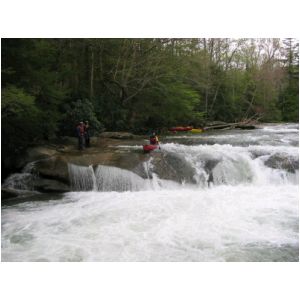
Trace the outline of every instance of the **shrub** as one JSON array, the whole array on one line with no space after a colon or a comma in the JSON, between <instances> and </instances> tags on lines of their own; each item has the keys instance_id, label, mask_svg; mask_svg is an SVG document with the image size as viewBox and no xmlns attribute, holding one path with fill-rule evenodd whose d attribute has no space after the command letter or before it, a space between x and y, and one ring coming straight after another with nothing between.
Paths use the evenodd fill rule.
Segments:
<instances>
[{"instance_id":1,"label":"shrub","mask_svg":"<svg viewBox=\"0 0 300 300\"><path fill-rule=\"evenodd\" d=\"M85 99L86 100L78 100L70 105L66 105L66 112L63 118L60 126L60 130L57 135L64 136L62 135L75 136L76 134L76 127L80 121L88 121L90 125L90 130L92 135L98 135L103 129L103 125L98 119L94 111L93 104L89 100Z\"/></svg>"}]
</instances>

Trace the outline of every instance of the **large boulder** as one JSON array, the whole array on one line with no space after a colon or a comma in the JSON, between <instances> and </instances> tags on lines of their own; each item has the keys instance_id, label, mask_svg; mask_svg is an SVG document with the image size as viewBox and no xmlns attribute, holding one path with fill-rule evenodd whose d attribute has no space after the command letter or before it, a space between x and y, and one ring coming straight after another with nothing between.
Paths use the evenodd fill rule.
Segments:
<instances>
[{"instance_id":1,"label":"large boulder","mask_svg":"<svg viewBox=\"0 0 300 300\"><path fill-rule=\"evenodd\" d=\"M67 159L62 156L57 156L47 159L41 160L35 163L35 172L40 176L45 178L58 180L67 183L69 183L68 165Z\"/></svg>"},{"instance_id":2,"label":"large boulder","mask_svg":"<svg viewBox=\"0 0 300 300\"><path fill-rule=\"evenodd\" d=\"M161 179L173 180L181 183L183 182L196 183L194 176L195 175L195 171L193 168L186 160L183 156L175 153L153 153L152 157L153 157L152 165L153 165L152 171L157 174L158 174Z\"/></svg>"},{"instance_id":3,"label":"large boulder","mask_svg":"<svg viewBox=\"0 0 300 300\"><path fill-rule=\"evenodd\" d=\"M299 159L295 157L290 156L281 154L275 154L271 156L265 161L265 165L271 168L278 169L283 169L289 172L294 173L295 173L295 171L299 169Z\"/></svg>"},{"instance_id":4,"label":"large boulder","mask_svg":"<svg viewBox=\"0 0 300 300\"><path fill-rule=\"evenodd\" d=\"M15 198L21 196L27 196L36 195L37 192L33 191L26 190L22 190L6 188L1 188L1 196L2 204L4 204L3 200Z\"/></svg>"},{"instance_id":5,"label":"large boulder","mask_svg":"<svg viewBox=\"0 0 300 300\"><path fill-rule=\"evenodd\" d=\"M25 174L29 176L34 176L33 185L33 189L43 192L64 192L69 191L70 182L69 173L69 165L72 164L80 166L91 166L95 168L99 165L115 166L124 169L138 173L138 166L142 165L149 157L143 154L142 147L137 146L136 150L128 149L128 144L135 146L144 142L143 140L122 140L99 137L93 137L91 140L91 147L83 150L84 151L77 150L77 141L73 138L66 138L55 143L53 141L49 144L28 149L26 154L22 159L22 170L20 174ZM12 195L12 193L6 192L7 196ZM30 165L30 168L26 167Z\"/></svg>"},{"instance_id":6,"label":"large boulder","mask_svg":"<svg viewBox=\"0 0 300 300\"><path fill-rule=\"evenodd\" d=\"M1 199L4 200L2 199L7 199L11 198L16 197L19 195L18 191L10 189L4 188L2 188L1 191Z\"/></svg>"},{"instance_id":7,"label":"large boulder","mask_svg":"<svg viewBox=\"0 0 300 300\"><path fill-rule=\"evenodd\" d=\"M41 192L54 193L60 193L69 192L70 190L70 186L59 181L55 180L45 179L41 178L37 178L34 183L34 189Z\"/></svg>"},{"instance_id":8,"label":"large boulder","mask_svg":"<svg viewBox=\"0 0 300 300\"><path fill-rule=\"evenodd\" d=\"M57 154L57 150L53 147L49 146L38 146L36 147L31 147L27 149L25 154L18 159L15 163L16 163L16 168L19 169L23 168L27 163L43 159L49 158Z\"/></svg>"},{"instance_id":9,"label":"large boulder","mask_svg":"<svg viewBox=\"0 0 300 300\"><path fill-rule=\"evenodd\" d=\"M146 158L142 153L120 152L107 152L75 151L71 153L60 154L50 158L42 160L36 162L35 167L35 171L40 177L48 179L52 179L60 181L64 183L69 184L69 171L68 164L73 164L81 166L91 166L95 167L98 165L102 165L115 166L132 171L142 162L144 162Z\"/></svg>"}]
</instances>

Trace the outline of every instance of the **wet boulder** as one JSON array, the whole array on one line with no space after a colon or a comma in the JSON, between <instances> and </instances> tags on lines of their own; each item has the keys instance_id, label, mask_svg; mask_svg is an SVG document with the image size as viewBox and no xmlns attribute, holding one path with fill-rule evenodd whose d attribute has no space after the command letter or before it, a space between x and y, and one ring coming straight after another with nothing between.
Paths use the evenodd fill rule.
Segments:
<instances>
[{"instance_id":1,"label":"wet boulder","mask_svg":"<svg viewBox=\"0 0 300 300\"><path fill-rule=\"evenodd\" d=\"M72 164L80 166L91 166L95 167L98 165L117 166L129 170L133 170L139 164L145 160L145 156L141 153L128 153L91 151L75 151L68 153L62 153L53 157L35 162L35 173L42 177L42 178L56 180L64 183L69 184L69 170L68 165Z\"/></svg>"},{"instance_id":2,"label":"wet boulder","mask_svg":"<svg viewBox=\"0 0 300 300\"><path fill-rule=\"evenodd\" d=\"M183 156L175 153L157 153L153 155L153 162L152 160L153 167L152 171L158 175L162 179L171 180L176 181L181 183L183 182L196 183L194 176L195 172L193 168L186 160Z\"/></svg>"},{"instance_id":3,"label":"wet boulder","mask_svg":"<svg viewBox=\"0 0 300 300\"><path fill-rule=\"evenodd\" d=\"M64 157L60 156L58 157L51 157L51 158L38 161L35 165L35 172L40 176L45 178L58 180L69 184L68 164L67 160Z\"/></svg>"},{"instance_id":4,"label":"wet boulder","mask_svg":"<svg viewBox=\"0 0 300 300\"><path fill-rule=\"evenodd\" d=\"M213 169L217 166L220 161L221 160L213 159L209 159L205 161L204 168L205 172L208 174L208 178L207 181L209 182L213 182Z\"/></svg>"},{"instance_id":5,"label":"wet boulder","mask_svg":"<svg viewBox=\"0 0 300 300\"><path fill-rule=\"evenodd\" d=\"M220 161L221 160L214 159L210 159L205 161L205 165L204 167L205 171L209 173L210 172L211 172Z\"/></svg>"},{"instance_id":6,"label":"wet boulder","mask_svg":"<svg viewBox=\"0 0 300 300\"><path fill-rule=\"evenodd\" d=\"M41 146L31 147L27 149L25 154L24 155L19 157L19 158L15 163L15 167L19 169L23 168L27 163L43 159L49 158L57 154L58 153L55 147L47 145L43 146Z\"/></svg>"},{"instance_id":7,"label":"wet boulder","mask_svg":"<svg viewBox=\"0 0 300 300\"><path fill-rule=\"evenodd\" d=\"M55 180L45 179L41 178L37 178L34 183L34 189L41 192L54 193L60 193L69 192L70 190L70 186L59 181Z\"/></svg>"},{"instance_id":8,"label":"wet boulder","mask_svg":"<svg viewBox=\"0 0 300 300\"><path fill-rule=\"evenodd\" d=\"M1 191L1 199L4 200L2 199L7 199L11 198L16 197L20 194L15 190L4 188L2 188Z\"/></svg>"},{"instance_id":9,"label":"wet boulder","mask_svg":"<svg viewBox=\"0 0 300 300\"><path fill-rule=\"evenodd\" d=\"M265 162L265 165L271 168L278 169L283 169L289 172L294 173L295 173L295 171L299 169L299 158L294 157L286 155L280 154L273 154L275 155L271 155Z\"/></svg>"},{"instance_id":10,"label":"wet boulder","mask_svg":"<svg viewBox=\"0 0 300 300\"><path fill-rule=\"evenodd\" d=\"M1 196L2 204L4 204L6 203L2 200L12 199L12 198L28 196L36 195L37 192L28 190L22 190L6 188L1 188Z\"/></svg>"}]
</instances>

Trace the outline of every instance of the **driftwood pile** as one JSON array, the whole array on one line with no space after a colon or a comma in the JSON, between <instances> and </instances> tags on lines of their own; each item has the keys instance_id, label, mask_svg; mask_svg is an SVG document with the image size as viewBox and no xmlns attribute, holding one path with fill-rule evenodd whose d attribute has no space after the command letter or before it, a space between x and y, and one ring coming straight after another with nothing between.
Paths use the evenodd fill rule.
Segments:
<instances>
[{"instance_id":1,"label":"driftwood pile","mask_svg":"<svg viewBox=\"0 0 300 300\"><path fill-rule=\"evenodd\" d=\"M258 128L254 125L257 124L257 120L249 119L248 120L244 120L239 122L233 123L229 123L218 121L212 122L207 124L205 128L204 126L204 130L221 129L219 130L235 129L233 128L252 130L250 129L254 129Z\"/></svg>"}]
</instances>

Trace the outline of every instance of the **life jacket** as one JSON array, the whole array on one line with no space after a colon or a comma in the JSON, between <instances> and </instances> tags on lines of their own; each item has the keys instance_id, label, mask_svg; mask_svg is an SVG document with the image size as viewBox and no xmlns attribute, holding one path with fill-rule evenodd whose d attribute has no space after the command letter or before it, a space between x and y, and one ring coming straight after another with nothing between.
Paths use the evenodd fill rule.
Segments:
<instances>
[{"instance_id":1,"label":"life jacket","mask_svg":"<svg viewBox=\"0 0 300 300\"><path fill-rule=\"evenodd\" d=\"M85 129L84 125L78 125L77 128L78 135L83 136L84 134Z\"/></svg>"},{"instance_id":2,"label":"life jacket","mask_svg":"<svg viewBox=\"0 0 300 300\"><path fill-rule=\"evenodd\" d=\"M157 144L158 144L158 140L157 136L151 136L150 139L150 144L154 145Z\"/></svg>"}]
</instances>

